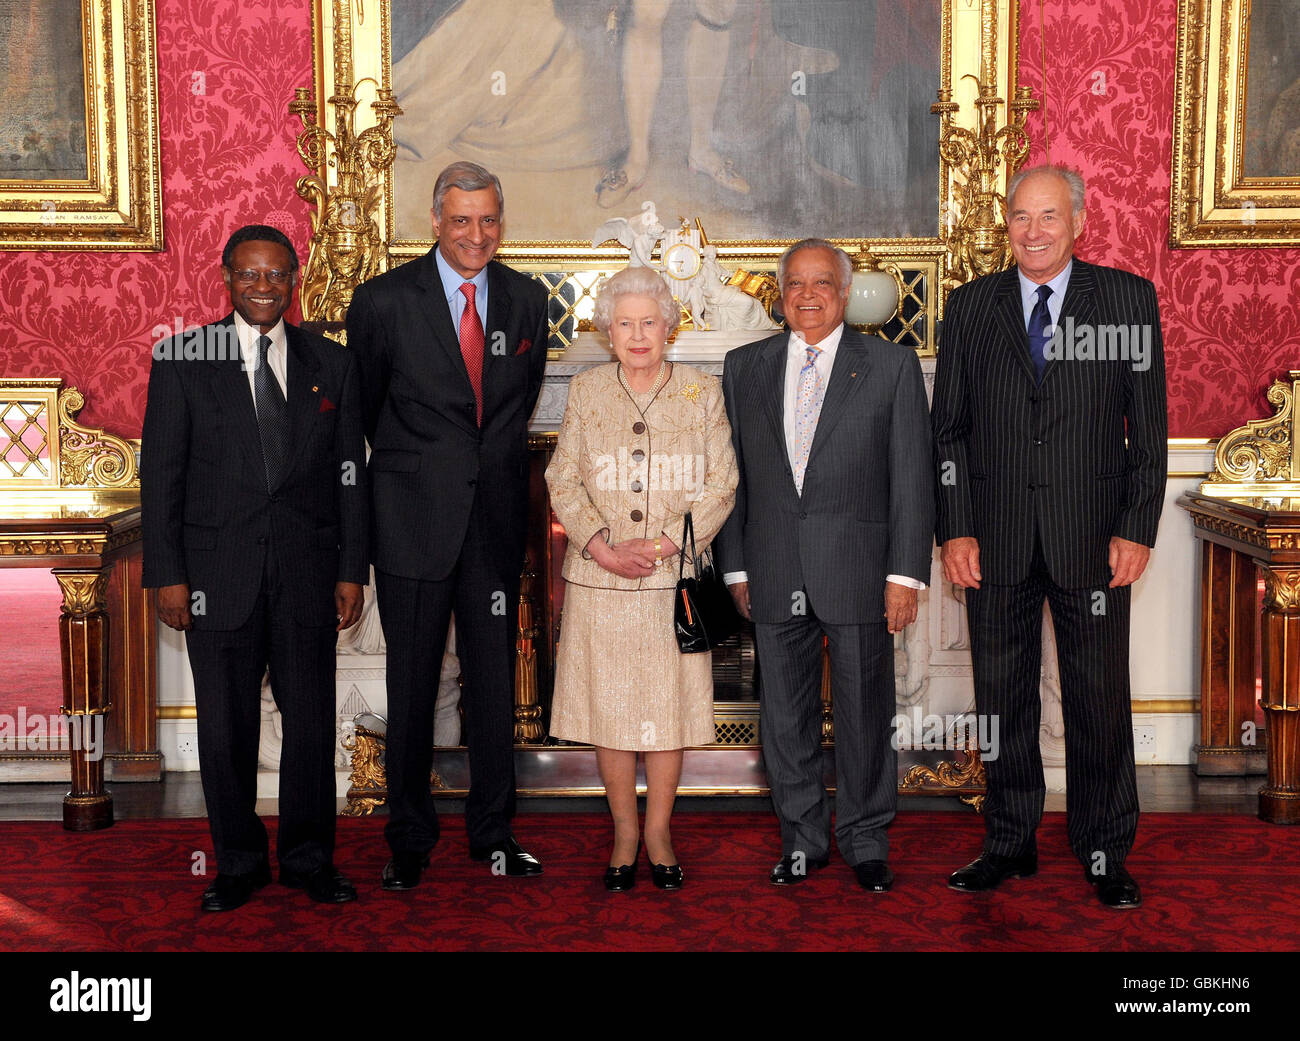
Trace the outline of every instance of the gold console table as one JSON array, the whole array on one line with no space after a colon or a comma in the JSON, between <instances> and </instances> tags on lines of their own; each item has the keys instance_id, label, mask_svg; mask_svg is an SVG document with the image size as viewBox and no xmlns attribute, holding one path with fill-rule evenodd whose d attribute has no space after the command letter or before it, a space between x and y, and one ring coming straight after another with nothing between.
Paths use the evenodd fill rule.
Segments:
<instances>
[{"instance_id":1,"label":"gold console table","mask_svg":"<svg viewBox=\"0 0 1300 1041\"><path fill-rule=\"evenodd\" d=\"M1196 492L1184 493L1177 502L1191 514L1197 536L1203 540L1201 593L1201 743L1197 748L1197 771L1202 774L1268 774L1259 794L1259 816L1270 823L1300 823L1300 444L1293 435L1294 406L1300 387L1300 370L1293 370L1270 386L1267 397L1276 410L1273 418L1251 421L1223 437L1216 450L1215 470ZM1259 652L1264 727L1261 733L1255 723L1256 648ZM1265 583L1261 616L1257 591L1260 574Z\"/></svg>"},{"instance_id":2,"label":"gold console table","mask_svg":"<svg viewBox=\"0 0 1300 1041\"><path fill-rule=\"evenodd\" d=\"M156 736L155 616L152 596L141 587L142 536L139 481L134 450L126 440L78 424L74 418L85 402L81 393L55 379L0 379L0 567L50 568L63 594L59 622L64 715L69 717L71 748L2 751L0 757L11 762L70 759L71 789L64 799L63 823L67 830L88 831L112 825L113 799L104 787L105 760L112 761L115 778L159 780L162 764ZM83 727L96 727L97 737L88 755Z\"/></svg>"}]
</instances>

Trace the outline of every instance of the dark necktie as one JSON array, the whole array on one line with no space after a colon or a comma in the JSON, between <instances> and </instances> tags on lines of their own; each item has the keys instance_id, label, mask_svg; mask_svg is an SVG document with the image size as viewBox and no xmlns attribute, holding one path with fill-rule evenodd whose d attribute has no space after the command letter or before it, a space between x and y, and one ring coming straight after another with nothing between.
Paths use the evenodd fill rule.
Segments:
<instances>
[{"instance_id":1,"label":"dark necktie","mask_svg":"<svg viewBox=\"0 0 1300 1041\"><path fill-rule=\"evenodd\" d=\"M482 377L485 343L485 333L475 305L475 285L471 282L464 282L460 288L467 301L460 320L459 331L459 342L476 399L477 423L481 427L483 407Z\"/></svg>"},{"instance_id":2,"label":"dark necktie","mask_svg":"<svg viewBox=\"0 0 1300 1041\"><path fill-rule=\"evenodd\" d=\"M268 336L262 335L257 338L258 363L254 373L254 396L265 467L268 490L273 490L280 480L284 463L287 439L287 410L285 398L277 381L269 366L268 351L272 342Z\"/></svg>"},{"instance_id":3,"label":"dark necktie","mask_svg":"<svg viewBox=\"0 0 1300 1041\"><path fill-rule=\"evenodd\" d=\"M1038 300L1030 315L1027 329L1029 342L1030 356L1034 364L1038 381L1042 381L1047 361L1046 347L1051 338L1049 331L1051 320L1047 301L1053 290L1047 285L1040 285L1037 290Z\"/></svg>"}]
</instances>

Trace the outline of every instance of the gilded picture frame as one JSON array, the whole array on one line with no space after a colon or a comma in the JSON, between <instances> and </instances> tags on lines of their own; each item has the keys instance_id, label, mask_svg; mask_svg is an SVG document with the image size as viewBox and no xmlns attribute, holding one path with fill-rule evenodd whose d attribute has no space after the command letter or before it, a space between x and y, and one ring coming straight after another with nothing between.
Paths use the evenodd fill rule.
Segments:
<instances>
[{"instance_id":1,"label":"gilded picture frame","mask_svg":"<svg viewBox=\"0 0 1300 1041\"><path fill-rule=\"evenodd\" d=\"M811 234L830 238L853 253L866 249L883 265L894 265L904 277L905 311L884 334L929 356L935 352L936 332L953 264L945 234L956 223L963 180L936 149L934 167L927 176L935 185L933 213L924 234L895 237L872 234L848 217L836 227L802 226L794 234L733 238L728 235L728 222L713 213L660 209L661 219L671 227L679 216L700 222L724 265L751 271L772 270L781 251L796 238ZM330 101L355 92L355 106L350 105L354 140L377 121L371 108L379 90L394 91L392 17L394 0L315 0L313 10L315 123L323 127L335 126L335 111ZM1017 5L1011 0L933 0L929 13L938 27L937 89L949 92L956 107L953 125L977 132L976 100L980 78L992 81L997 98L1009 100L1016 95L1017 43ZM627 249L610 244L591 246L594 222L577 220L560 235L542 238L511 238L517 221L508 181L506 235L497 258L516 267L544 273L611 270L626 263ZM396 215L400 205L398 181L391 165L380 173L374 216L388 264L397 264L427 251L433 245L431 234L399 236ZM913 116L930 121L936 147L940 137L940 116L928 113L937 96L907 98ZM635 215L643 199L633 192L608 217ZM394 135L400 152L403 114L394 118ZM332 185L335 173L325 166L313 172ZM769 0L741 0L757 10L764 11ZM404 95L397 92L388 96L401 107ZM461 9L487 0L461 0ZM665 38L665 62L672 40Z\"/></svg>"},{"instance_id":2,"label":"gilded picture frame","mask_svg":"<svg viewBox=\"0 0 1300 1041\"><path fill-rule=\"evenodd\" d=\"M1300 6L1275 0L1179 0L1174 121L1170 243L1174 248L1300 246L1300 74L1300 53L1286 53L1300 37ZM1290 21L1290 31L1279 31L1280 23Z\"/></svg>"},{"instance_id":3,"label":"gilded picture frame","mask_svg":"<svg viewBox=\"0 0 1300 1041\"><path fill-rule=\"evenodd\" d=\"M20 1L9 5L10 65L33 47L69 44L81 62L79 86L74 59L68 68L48 60L32 60L33 76L13 75L7 90L5 112L0 115L0 134L8 144L6 169L0 170L0 250L160 251L163 247L154 0L80 0L80 13L69 3L60 11L42 0L27 0L30 11ZM56 40L55 16L66 16L74 30L79 19L80 40ZM48 34L51 40L33 39L33 35Z\"/></svg>"}]
</instances>

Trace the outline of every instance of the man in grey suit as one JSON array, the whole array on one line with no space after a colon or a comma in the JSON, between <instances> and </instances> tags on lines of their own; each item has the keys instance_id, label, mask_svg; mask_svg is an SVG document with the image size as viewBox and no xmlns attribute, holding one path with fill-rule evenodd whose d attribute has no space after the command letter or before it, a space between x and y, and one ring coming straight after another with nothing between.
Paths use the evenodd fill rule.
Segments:
<instances>
[{"instance_id":1,"label":"man in grey suit","mask_svg":"<svg viewBox=\"0 0 1300 1041\"><path fill-rule=\"evenodd\" d=\"M720 563L740 612L754 621L762 676L760 719L765 768L781 830L783 854L769 876L773 885L795 884L829 861L830 807L822 773L820 692L822 637L829 645L836 740L836 844L866 890L883 893L892 885L886 828L896 812L897 764L890 731L895 705L891 638L917 617L918 593L929 576L934 500L926 471L931 451L928 410L919 362L912 351L881 339L864 337L844 322L852 271L848 255L825 240L807 238L789 247L778 262L778 278L789 331L731 351L724 363L724 390L740 477L734 510L716 541Z\"/></svg>"}]
</instances>

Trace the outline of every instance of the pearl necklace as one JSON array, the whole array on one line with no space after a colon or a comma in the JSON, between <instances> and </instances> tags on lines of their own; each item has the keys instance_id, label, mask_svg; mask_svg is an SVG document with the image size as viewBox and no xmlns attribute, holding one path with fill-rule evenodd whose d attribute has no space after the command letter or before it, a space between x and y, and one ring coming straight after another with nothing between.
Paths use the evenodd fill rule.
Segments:
<instances>
[{"instance_id":1,"label":"pearl necklace","mask_svg":"<svg viewBox=\"0 0 1300 1041\"><path fill-rule=\"evenodd\" d=\"M621 362L618 367L618 373L620 381L629 393L645 393L656 394L660 388L667 369L667 359L661 361L660 369L652 386L647 392L634 392L628 383L621 364Z\"/></svg>"}]
</instances>

